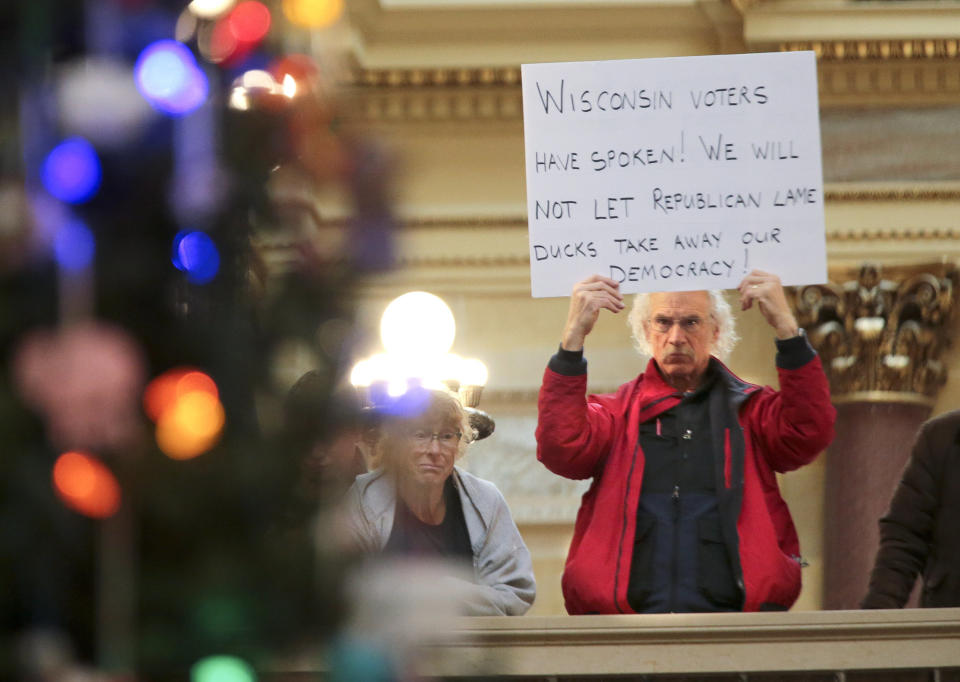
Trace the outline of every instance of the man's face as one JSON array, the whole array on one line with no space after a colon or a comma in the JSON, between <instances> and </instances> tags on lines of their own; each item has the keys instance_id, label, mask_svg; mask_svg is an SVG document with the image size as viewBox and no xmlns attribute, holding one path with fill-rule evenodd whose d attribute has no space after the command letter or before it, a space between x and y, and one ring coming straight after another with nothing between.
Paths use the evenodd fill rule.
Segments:
<instances>
[{"instance_id":1,"label":"man's face","mask_svg":"<svg viewBox=\"0 0 960 682\"><path fill-rule=\"evenodd\" d=\"M718 328L710 314L711 306L709 294L704 291L690 292L667 292L650 294L650 315L644 322L644 329L655 359L664 374L672 385L681 390L692 390L698 385L708 365L711 353L718 336Z\"/></svg>"}]
</instances>

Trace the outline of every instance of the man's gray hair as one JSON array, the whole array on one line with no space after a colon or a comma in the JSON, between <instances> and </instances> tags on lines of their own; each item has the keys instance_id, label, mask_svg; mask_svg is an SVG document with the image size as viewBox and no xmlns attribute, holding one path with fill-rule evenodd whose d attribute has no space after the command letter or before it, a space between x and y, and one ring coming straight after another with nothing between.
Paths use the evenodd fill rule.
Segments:
<instances>
[{"instance_id":1,"label":"man's gray hair","mask_svg":"<svg viewBox=\"0 0 960 682\"><path fill-rule=\"evenodd\" d=\"M711 303L710 316L718 328L718 337L711 352L722 360L726 359L732 351L739 339L735 326L735 320L729 304L720 291L712 290L706 292L709 296ZM646 336L643 323L649 319L650 309L650 293L640 293L635 295L632 308L628 318L628 323L631 328L635 346L642 355L652 356L652 350Z\"/></svg>"}]
</instances>

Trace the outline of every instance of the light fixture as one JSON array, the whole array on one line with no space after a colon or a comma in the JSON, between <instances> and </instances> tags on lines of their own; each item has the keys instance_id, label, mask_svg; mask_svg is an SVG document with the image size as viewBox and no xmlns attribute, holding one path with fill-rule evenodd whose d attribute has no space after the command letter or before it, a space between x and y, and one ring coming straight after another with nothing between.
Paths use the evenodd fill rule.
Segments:
<instances>
[{"instance_id":1,"label":"light fixture","mask_svg":"<svg viewBox=\"0 0 960 682\"><path fill-rule=\"evenodd\" d=\"M477 358L464 359L451 351L456 331L454 317L448 305L440 298L427 292L416 291L404 294L390 302L381 317L380 332L385 352L359 360L351 370L350 381L357 389L366 406L376 406L379 400L397 399L413 387L442 388L458 393L465 407L471 410L471 421L483 436L493 431L493 421L476 409L488 377L487 367ZM484 427L478 427L477 419L489 421Z\"/></svg>"}]
</instances>

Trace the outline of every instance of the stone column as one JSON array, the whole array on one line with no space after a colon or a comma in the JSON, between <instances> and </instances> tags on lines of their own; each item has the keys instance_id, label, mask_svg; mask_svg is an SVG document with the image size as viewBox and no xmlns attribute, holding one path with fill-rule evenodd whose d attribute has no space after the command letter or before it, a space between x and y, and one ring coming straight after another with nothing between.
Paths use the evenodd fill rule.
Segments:
<instances>
[{"instance_id":1,"label":"stone column","mask_svg":"<svg viewBox=\"0 0 960 682\"><path fill-rule=\"evenodd\" d=\"M903 266L864 265L858 268L830 268L830 284L799 287L795 290L798 318L824 362L838 416L835 440L827 450L824 499L824 568L823 609L855 609L865 593L878 545L878 520L885 512L906 461L918 426L929 416L938 391L945 381L947 372L940 359L954 307L954 289L959 281L956 269L947 263Z\"/></svg>"}]
</instances>

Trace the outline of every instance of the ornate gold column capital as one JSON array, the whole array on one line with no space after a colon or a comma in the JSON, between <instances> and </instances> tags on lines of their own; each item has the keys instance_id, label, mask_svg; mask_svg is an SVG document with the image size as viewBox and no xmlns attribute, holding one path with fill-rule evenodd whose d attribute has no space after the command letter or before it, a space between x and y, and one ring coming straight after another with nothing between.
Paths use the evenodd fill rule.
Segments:
<instances>
[{"instance_id":1,"label":"ornate gold column capital","mask_svg":"<svg viewBox=\"0 0 960 682\"><path fill-rule=\"evenodd\" d=\"M898 266L867 264L856 267L830 267L828 284L797 287L793 290L797 318L820 355L830 381L834 402L912 402L932 405L939 389L946 382L947 370L941 360L942 351L949 345L949 332L956 313L956 289L960 276L954 264L936 263Z\"/></svg>"}]
</instances>

